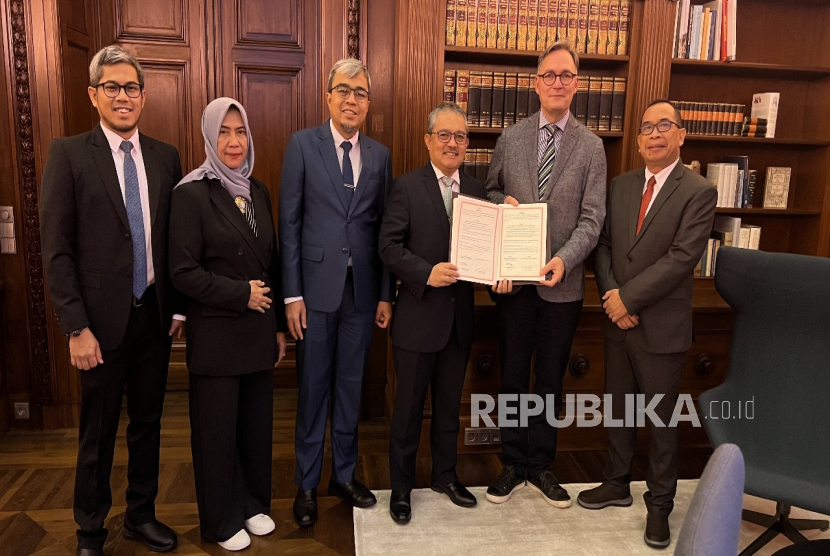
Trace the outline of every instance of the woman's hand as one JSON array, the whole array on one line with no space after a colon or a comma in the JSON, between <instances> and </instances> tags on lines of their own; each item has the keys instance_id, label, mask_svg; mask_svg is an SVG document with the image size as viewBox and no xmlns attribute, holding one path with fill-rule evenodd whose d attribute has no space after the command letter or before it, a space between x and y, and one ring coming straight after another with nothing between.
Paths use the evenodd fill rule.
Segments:
<instances>
[{"instance_id":1,"label":"woman's hand","mask_svg":"<svg viewBox=\"0 0 830 556\"><path fill-rule=\"evenodd\" d=\"M250 309L259 311L260 313L264 313L266 309L269 309L271 305L271 299L265 295L270 292L270 288L265 286L264 282L257 280L252 280L249 282L251 289L251 293L247 307Z\"/></svg>"}]
</instances>

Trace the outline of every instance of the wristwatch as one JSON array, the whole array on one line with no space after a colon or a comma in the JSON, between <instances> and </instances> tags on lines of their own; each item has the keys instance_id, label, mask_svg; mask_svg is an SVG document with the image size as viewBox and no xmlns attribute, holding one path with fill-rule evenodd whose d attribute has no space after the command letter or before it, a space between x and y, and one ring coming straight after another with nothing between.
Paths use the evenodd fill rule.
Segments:
<instances>
[{"instance_id":1,"label":"wristwatch","mask_svg":"<svg viewBox=\"0 0 830 556\"><path fill-rule=\"evenodd\" d=\"M82 332L82 331L86 329L86 327L82 327L82 328L77 329L65 334L66 337L70 337L75 338L79 337Z\"/></svg>"}]
</instances>

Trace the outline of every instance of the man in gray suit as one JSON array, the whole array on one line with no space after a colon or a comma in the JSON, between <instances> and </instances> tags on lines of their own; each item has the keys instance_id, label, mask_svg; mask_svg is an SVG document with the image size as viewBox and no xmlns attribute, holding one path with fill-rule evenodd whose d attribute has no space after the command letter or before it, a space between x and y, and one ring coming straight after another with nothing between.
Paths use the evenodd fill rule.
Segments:
<instances>
[{"instance_id":1,"label":"man in gray suit","mask_svg":"<svg viewBox=\"0 0 830 556\"><path fill-rule=\"evenodd\" d=\"M528 394L530 386L532 355L536 352L534 393L544 398L550 394L555 400L556 416L561 410L562 382L584 297L583 264L596 245L605 215L606 162L602 141L569 113L569 106L578 85L578 56L566 40L552 44L539 58L535 87L540 99L541 110L504 131L497 142L486 183L489 199L494 202L515 204L545 202L548 207L550 261L540 271L541 285L513 288L509 281L493 287L497 295L500 334L501 372L500 396ZM552 506L565 508L571 505L570 497L549 470L555 456L557 429L547 423L544 413L529 418L527 428L505 428L501 429L504 469L487 491L486 498L493 503L503 503L526 482ZM509 402L507 407L515 407L518 402Z\"/></svg>"},{"instance_id":2,"label":"man in gray suit","mask_svg":"<svg viewBox=\"0 0 830 556\"><path fill-rule=\"evenodd\" d=\"M663 395L654 412L663 424L668 425L678 398L682 368L692 340L693 271L703 252L712 229L718 192L701 176L685 168L679 156L686 132L679 112L667 100L654 100L641 119L638 147L647 167L624 174L612 180L607 209L608 213L595 255L595 271L598 287L608 318L604 323L605 347L606 393L612 396L612 418L624 419L625 394L644 394L646 405L656 396ZM649 546L660 548L670 544L668 517L672 510L677 480L678 433L676 427L659 427L649 420L651 439L645 499L648 515L644 540ZM605 480L599 487L579 493L578 504L590 509L631 505L630 466L636 443L636 427L609 428L609 461L604 473Z\"/></svg>"}]
</instances>

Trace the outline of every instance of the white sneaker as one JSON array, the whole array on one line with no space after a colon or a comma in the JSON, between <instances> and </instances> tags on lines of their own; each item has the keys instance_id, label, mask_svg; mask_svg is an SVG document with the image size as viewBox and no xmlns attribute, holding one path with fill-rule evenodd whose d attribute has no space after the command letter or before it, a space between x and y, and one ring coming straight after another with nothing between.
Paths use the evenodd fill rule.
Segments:
<instances>
[{"instance_id":1,"label":"white sneaker","mask_svg":"<svg viewBox=\"0 0 830 556\"><path fill-rule=\"evenodd\" d=\"M225 541L219 542L217 544L224 549L230 551L239 551L245 549L251 544L251 540L247 532L243 529L242 529L229 539Z\"/></svg>"},{"instance_id":2,"label":"white sneaker","mask_svg":"<svg viewBox=\"0 0 830 556\"><path fill-rule=\"evenodd\" d=\"M266 535L274 531L275 529L275 523L268 515L258 514L248 519L246 519L244 523L246 528L251 534L259 536Z\"/></svg>"}]
</instances>

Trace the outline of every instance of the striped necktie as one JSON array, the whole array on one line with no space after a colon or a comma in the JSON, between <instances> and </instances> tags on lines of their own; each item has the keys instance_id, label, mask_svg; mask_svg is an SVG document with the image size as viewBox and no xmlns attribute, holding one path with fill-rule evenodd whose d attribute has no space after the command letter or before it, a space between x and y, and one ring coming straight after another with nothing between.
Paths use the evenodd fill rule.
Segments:
<instances>
[{"instance_id":1,"label":"striped necktie","mask_svg":"<svg viewBox=\"0 0 830 556\"><path fill-rule=\"evenodd\" d=\"M452 212L452 195L453 193L452 188L454 181L451 177L446 176L442 176L440 180L443 185L442 189L442 195L444 203L448 218L451 218Z\"/></svg>"},{"instance_id":2,"label":"striped necktie","mask_svg":"<svg viewBox=\"0 0 830 556\"><path fill-rule=\"evenodd\" d=\"M133 261L132 290L135 298L140 300L147 288L147 260L144 223L140 192L139 181L135 162L131 155L133 144L129 141L122 141L121 148L124 152L124 162L125 202L133 248Z\"/></svg>"},{"instance_id":3,"label":"striped necktie","mask_svg":"<svg viewBox=\"0 0 830 556\"><path fill-rule=\"evenodd\" d=\"M546 189L556 157L555 132L557 127L553 124L548 124L543 127L547 130L548 135L547 146L540 160L538 178L538 192L539 198L541 201L544 197Z\"/></svg>"}]
</instances>

